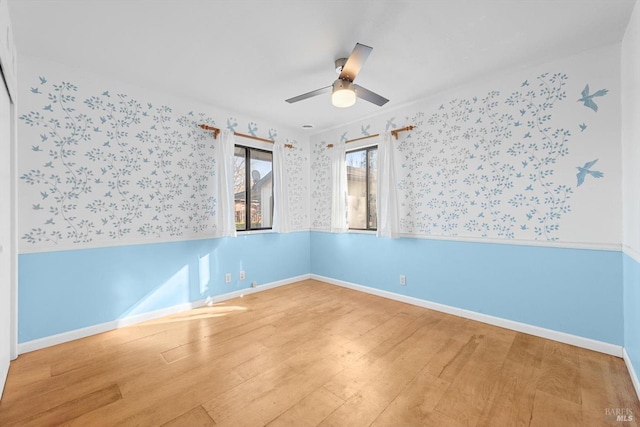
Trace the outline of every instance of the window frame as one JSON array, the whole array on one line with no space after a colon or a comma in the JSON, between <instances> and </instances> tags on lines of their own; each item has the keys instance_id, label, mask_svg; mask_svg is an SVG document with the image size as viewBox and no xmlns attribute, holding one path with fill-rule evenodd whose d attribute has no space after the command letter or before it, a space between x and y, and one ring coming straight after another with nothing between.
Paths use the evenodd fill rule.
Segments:
<instances>
[{"instance_id":1,"label":"window frame","mask_svg":"<svg viewBox=\"0 0 640 427\"><path fill-rule=\"evenodd\" d=\"M236 227L236 232L268 231L273 229L273 222L274 200L275 196L274 192L273 167L273 151L240 144L234 144L234 149L237 148L244 150L245 160L244 170L245 186L245 213L244 217L245 229L239 229ZM269 207L271 211L271 226L267 227L252 227L251 214L251 156L250 154L252 150L270 154L271 156L271 172L272 176L271 183L271 198Z\"/></svg>"},{"instance_id":2,"label":"window frame","mask_svg":"<svg viewBox=\"0 0 640 427\"><path fill-rule=\"evenodd\" d=\"M370 175L369 158L369 153L372 151L376 151L376 155L377 157L378 144L370 145L354 148L349 150L345 150L345 161L348 154L362 151L365 152L365 202L366 208L365 215L366 221L365 219L366 228L352 227L349 220L348 231L377 231L377 211L376 214L376 227L369 227L370 217L370 186L369 179ZM349 183L347 178L347 193ZM377 198L377 187L376 189L376 200ZM377 163L376 165L376 173L377 171ZM349 209L347 205L347 212Z\"/></svg>"}]
</instances>

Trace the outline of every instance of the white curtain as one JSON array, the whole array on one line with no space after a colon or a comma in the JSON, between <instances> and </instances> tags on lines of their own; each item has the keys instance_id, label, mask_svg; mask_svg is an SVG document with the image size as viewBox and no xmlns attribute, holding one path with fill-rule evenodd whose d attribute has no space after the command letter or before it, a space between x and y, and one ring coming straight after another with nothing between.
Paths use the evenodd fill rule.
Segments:
<instances>
[{"instance_id":1,"label":"white curtain","mask_svg":"<svg viewBox=\"0 0 640 427\"><path fill-rule=\"evenodd\" d=\"M396 176L396 148L391 133L385 133L378 146L377 163L377 236L381 237L398 238L400 229L399 222L397 185Z\"/></svg>"},{"instance_id":2,"label":"white curtain","mask_svg":"<svg viewBox=\"0 0 640 427\"><path fill-rule=\"evenodd\" d=\"M236 237L234 195L234 150L235 140L233 132L227 130L223 130L220 135L220 139L216 147L215 154L217 169L217 215L218 235L221 237Z\"/></svg>"},{"instance_id":3,"label":"white curtain","mask_svg":"<svg viewBox=\"0 0 640 427\"><path fill-rule=\"evenodd\" d=\"M289 204L287 186L288 180L286 162L285 144L280 142L274 142L273 159L274 195L273 231L281 233L286 233L291 231L288 212L289 210Z\"/></svg>"},{"instance_id":4,"label":"white curtain","mask_svg":"<svg viewBox=\"0 0 640 427\"><path fill-rule=\"evenodd\" d=\"M331 232L344 232L348 231L347 207L347 174L345 154L345 147L344 143L340 143L329 149L331 154L331 170L332 192L331 215Z\"/></svg>"}]
</instances>

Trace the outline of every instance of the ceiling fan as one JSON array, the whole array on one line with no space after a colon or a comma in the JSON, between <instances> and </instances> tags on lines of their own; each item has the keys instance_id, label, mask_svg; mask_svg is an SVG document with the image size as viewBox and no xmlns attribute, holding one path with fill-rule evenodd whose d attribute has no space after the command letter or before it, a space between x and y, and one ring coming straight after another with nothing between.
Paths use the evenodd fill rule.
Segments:
<instances>
[{"instance_id":1,"label":"ceiling fan","mask_svg":"<svg viewBox=\"0 0 640 427\"><path fill-rule=\"evenodd\" d=\"M332 91L332 104L337 107L343 108L352 106L358 97L379 106L381 106L388 102L389 100L363 87L353 83L362 66L368 57L373 48L359 43L356 44L349 58L340 58L335 61L336 72L339 73L339 77L334 81L332 85L303 94L286 100L289 104Z\"/></svg>"}]
</instances>

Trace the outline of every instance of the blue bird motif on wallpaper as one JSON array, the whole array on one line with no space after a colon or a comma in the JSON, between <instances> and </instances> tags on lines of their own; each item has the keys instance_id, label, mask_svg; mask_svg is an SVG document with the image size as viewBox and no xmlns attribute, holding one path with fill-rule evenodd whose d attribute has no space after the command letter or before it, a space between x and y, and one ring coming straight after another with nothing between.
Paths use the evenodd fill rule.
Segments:
<instances>
[{"instance_id":1,"label":"blue bird motif on wallpaper","mask_svg":"<svg viewBox=\"0 0 640 427\"><path fill-rule=\"evenodd\" d=\"M41 204L33 204L32 207L34 210L40 210L44 209L39 205Z\"/></svg>"},{"instance_id":2,"label":"blue bird motif on wallpaper","mask_svg":"<svg viewBox=\"0 0 640 427\"><path fill-rule=\"evenodd\" d=\"M39 88L30 87L32 88L30 89L32 93L36 94L40 94L43 93L39 91Z\"/></svg>"},{"instance_id":3,"label":"blue bird motif on wallpaper","mask_svg":"<svg viewBox=\"0 0 640 427\"><path fill-rule=\"evenodd\" d=\"M370 135L368 131L370 127L370 125L367 125L366 128L363 124L361 127L361 132L363 136L368 136Z\"/></svg>"},{"instance_id":4,"label":"blue bird motif on wallpaper","mask_svg":"<svg viewBox=\"0 0 640 427\"><path fill-rule=\"evenodd\" d=\"M587 127L588 126L584 123L580 124L579 125L581 132L583 132Z\"/></svg>"},{"instance_id":5,"label":"blue bird motif on wallpaper","mask_svg":"<svg viewBox=\"0 0 640 427\"><path fill-rule=\"evenodd\" d=\"M42 199L46 199L48 197L48 193L44 192L40 192L40 193L42 197Z\"/></svg>"},{"instance_id":6,"label":"blue bird motif on wallpaper","mask_svg":"<svg viewBox=\"0 0 640 427\"><path fill-rule=\"evenodd\" d=\"M48 81L47 80L44 76L39 76L40 84L44 84Z\"/></svg>"},{"instance_id":7,"label":"blue bird motif on wallpaper","mask_svg":"<svg viewBox=\"0 0 640 427\"><path fill-rule=\"evenodd\" d=\"M388 130L393 129L398 126L394 123L395 117L393 117L386 121L385 131L390 131Z\"/></svg>"},{"instance_id":8,"label":"blue bird motif on wallpaper","mask_svg":"<svg viewBox=\"0 0 640 427\"><path fill-rule=\"evenodd\" d=\"M581 93L582 97L576 101L579 102L583 102L584 106L590 108L597 113L598 107L596 103L594 102L593 98L598 97L604 96L608 93L608 89L601 89L592 94L589 94L590 90L588 83Z\"/></svg>"},{"instance_id":9,"label":"blue bird motif on wallpaper","mask_svg":"<svg viewBox=\"0 0 640 427\"><path fill-rule=\"evenodd\" d=\"M595 178L601 178L605 175L599 171L593 171L589 168L592 168L599 159L594 160L586 163L582 167L578 166L577 168L579 171L577 174L577 186L580 186L584 181L587 175L591 175Z\"/></svg>"},{"instance_id":10,"label":"blue bird motif on wallpaper","mask_svg":"<svg viewBox=\"0 0 640 427\"><path fill-rule=\"evenodd\" d=\"M51 104L46 105L48 106L43 107L43 110L47 111L51 111L51 112L53 111L52 106Z\"/></svg>"},{"instance_id":11,"label":"blue bird motif on wallpaper","mask_svg":"<svg viewBox=\"0 0 640 427\"><path fill-rule=\"evenodd\" d=\"M340 137L340 142L344 142L348 139L347 138L348 131L345 131Z\"/></svg>"},{"instance_id":12,"label":"blue bird motif on wallpaper","mask_svg":"<svg viewBox=\"0 0 640 427\"><path fill-rule=\"evenodd\" d=\"M522 117L523 116L526 114L526 110L524 109L520 109L519 111Z\"/></svg>"},{"instance_id":13,"label":"blue bird motif on wallpaper","mask_svg":"<svg viewBox=\"0 0 640 427\"><path fill-rule=\"evenodd\" d=\"M525 80L521 85L521 87L529 86L529 84L528 80Z\"/></svg>"},{"instance_id":14,"label":"blue bird motif on wallpaper","mask_svg":"<svg viewBox=\"0 0 640 427\"><path fill-rule=\"evenodd\" d=\"M32 145L32 151L39 152L37 151L42 151L39 146L36 145Z\"/></svg>"},{"instance_id":15,"label":"blue bird motif on wallpaper","mask_svg":"<svg viewBox=\"0 0 640 427\"><path fill-rule=\"evenodd\" d=\"M250 135L255 137L256 136L256 132L258 129L257 123L251 122L248 125L248 132Z\"/></svg>"},{"instance_id":16,"label":"blue bird motif on wallpaper","mask_svg":"<svg viewBox=\"0 0 640 427\"><path fill-rule=\"evenodd\" d=\"M103 92L102 95L108 97L110 97L109 91L107 90Z\"/></svg>"},{"instance_id":17,"label":"blue bird motif on wallpaper","mask_svg":"<svg viewBox=\"0 0 640 427\"><path fill-rule=\"evenodd\" d=\"M48 139L47 135L43 134L40 134L40 135L42 142L46 141Z\"/></svg>"},{"instance_id":18,"label":"blue bird motif on wallpaper","mask_svg":"<svg viewBox=\"0 0 640 427\"><path fill-rule=\"evenodd\" d=\"M232 132L235 132L235 130L238 125L237 121L234 118L230 117L228 118L227 119L227 129Z\"/></svg>"}]
</instances>

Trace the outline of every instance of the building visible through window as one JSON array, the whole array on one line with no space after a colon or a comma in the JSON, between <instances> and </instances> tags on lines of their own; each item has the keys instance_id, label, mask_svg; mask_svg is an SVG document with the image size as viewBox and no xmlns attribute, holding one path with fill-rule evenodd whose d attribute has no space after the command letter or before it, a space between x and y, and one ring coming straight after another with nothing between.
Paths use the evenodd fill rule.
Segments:
<instances>
[{"instance_id":1,"label":"building visible through window","mask_svg":"<svg viewBox=\"0 0 640 427\"><path fill-rule=\"evenodd\" d=\"M350 229L375 230L377 226L376 196L377 192L376 177L376 171L377 147L370 147L353 151L346 152L347 181L348 193L348 220Z\"/></svg>"},{"instance_id":2,"label":"building visible through window","mask_svg":"<svg viewBox=\"0 0 640 427\"><path fill-rule=\"evenodd\" d=\"M235 146L234 169L234 197L236 230L241 231L247 230L268 229L272 228L273 208L273 154L267 151L241 146Z\"/></svg>"}]
</instances>

